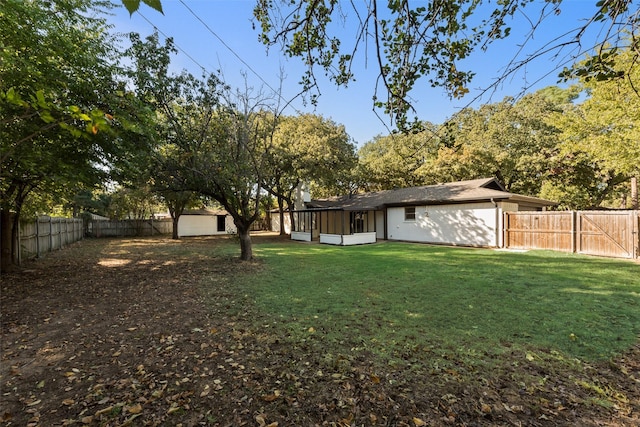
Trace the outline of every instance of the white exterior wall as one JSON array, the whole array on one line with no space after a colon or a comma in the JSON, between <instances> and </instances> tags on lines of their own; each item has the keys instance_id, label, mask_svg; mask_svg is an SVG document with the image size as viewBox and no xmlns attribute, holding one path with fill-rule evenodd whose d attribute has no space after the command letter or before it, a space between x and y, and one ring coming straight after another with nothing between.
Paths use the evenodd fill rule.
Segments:
<instances>
[{"instance_id":1,"label":"white exterior wall","mask_svg":"<svg viewBox=\"0 0 640 427\"><path fill-rule=\"evenodd\" d=\"M280 232L280 216L279 212L271 212L271 231ZM286 234L291 234L291 222L289 212L285 210L284 215L284 229Z\"/></svg>"},{"instance_id":2,"label":"white exterior wall","mask_svg":"<svg viewBox=\"0 0 640 427\"><path fill-rule=\"evenodd\" d=\"M350 235L344 235L342 244L346 246L349 245L356 245L365 244L376 243L376 232L367 232L365 233L357 233Z\"/></svg>"},{"instance_id":3,"label":"white exterior wall","mask_svg":"<svg viewBox=\"0 0 640 427\"><path fill-rule=\"evenodd\" d=\"M387 214L388 226L388 240L397 240L458 245L495 247L501 245L499 241L501 210L490 202L482 203L426 206L416 206L416 221L404 221L404 207L388 208Z\"/></svg>"},{"instance_id":4,"label":"white exterior wall","mask_svg":"<svg viewBox=\"0 0 640 427\"><path fill-rule=\"evenodd\" d=\"M327 244L338 245L342 245L342 235L336 234L327 234L321 233L319 237L319 239L320 243Z\"/></svg>"},{"instance_id":5,"label":"white exterior wall","mask_svg":"<svg viewBox=\"0 0 640 427\"><path fill-rule=\"evenodd\" d=\"M178 233L179 237L192 236L204 236L228 234L229 231L235 233L238 232L231 216L227 215L225 218L225 231L218 231L217 224L217 215L181 215L178 222Z\"/></svg>"},{"instance_id":6,"label":"white exterior wall","mask_svg":"<svg viewBox=\"0 0 640 427\"><path fill-rule=\"evenodd\" d=\"M291 233L291 238L292 240L303 241L308 241L308 242L312 241L312 236L311 232L304 232L294 231L292 232Z\"/></svg>"},{"instance_id":7,"label":"white exterior wall","mask_svg":"<svg viewBox=\"0 0 640 427\"><path fill-rule=\"evenodd\" d=\"M320 243L327 244L344 246L365 244L376 243L376 232L368 232L366 233L357 233L349 235L329 234L320 234Z\"/></svg>"}]
</instances>

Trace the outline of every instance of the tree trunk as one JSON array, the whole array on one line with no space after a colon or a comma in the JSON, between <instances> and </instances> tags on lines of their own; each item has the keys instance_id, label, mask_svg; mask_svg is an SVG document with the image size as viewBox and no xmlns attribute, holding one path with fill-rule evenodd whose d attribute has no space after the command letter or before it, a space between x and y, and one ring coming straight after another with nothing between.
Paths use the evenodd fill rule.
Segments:
<instances>
[{"instance_id":1,"label":"tree trunk","mask_svg":"<svg viewBox=\"0 0 640 427\"><path fill-rule=\"evenodd\" d=\"M179 239L178 233L178 229L179 215L172 215L172 239L176 239L175 240Z\"/></svg>"},{"instance_id":2,"label":"tree trunk","mask_svg":"<svg viewBox=\"0 0 640 427\"><path fill-rule=\"evenodd\" d=\"M290 204L288 204L289 209L289 213L291 232L292 232L296 229L295 218L294 209L292 209L292 205Z\"/></svg>"},{"instance_id":3,"label":"tree trunk","mask_svg":"<svg viewBox=\"0 0 640 427\"><path fill-rule=\"evenodd\" d=\"M279 233L281 236L286 234L284 220L284 202L282 197L278 195L277 200L279 213L280 223L280 229Z\"/></svg>"},{"instance_id":4,"label":"tree trunk","mask_svg":"<svg viewBox=\"0 0 640 427\"><path fill-rule=\"evenodd\" d=\"M0 271L6 271L13 265L12 252L13 254L12 227L14 216L11 212L4 210L0 212L0 249L1 253L0 266Z\"/></svg>"},{"instance_id":5,"label":"tree trunk","mask_svg":"<svg viewBox=\"0 0 640 427\"><path fill-rule=\"evenodd\" d=\"M238 232L240 243L241 252L240 259L244 261L248 261L253 258L252 251L252 244L250 234L250 228L251 224L246 224L240 225L236 224Z\"/></svg>"}]
</instances>

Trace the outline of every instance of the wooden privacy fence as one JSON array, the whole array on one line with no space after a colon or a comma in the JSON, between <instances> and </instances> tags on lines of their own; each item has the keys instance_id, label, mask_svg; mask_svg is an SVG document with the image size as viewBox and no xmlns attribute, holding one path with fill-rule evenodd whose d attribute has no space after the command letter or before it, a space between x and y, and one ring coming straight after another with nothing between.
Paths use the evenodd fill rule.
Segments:
<instances>
[{"instance_id":1,"label":"wooden privacy fence","mask_svg":"<svg viewBox=\"0 0 640 427\"><path fill-rule=\"evenodd\" d=\"M88 221L86 230L87 236L96 237L118 237L141 236L149 236L161 234L172 234L172 219L154 220L148 220L92 220Z\"/></svg>"},{"instance_id":2,"label":"wooden privacy fence","mask_svg":"<svg viewBox=\"0 0 640 427\"><path fill-rule=\"evenodd\" d=\"M61 249L66 245L73 243L82 239L84 235L83 219L79 218L58 218L47 216L41 216L36 219L29 221L20 221L20 229L18 251L18 260L40 257L44 253L50 252Z\"/></svg>"},{"instance_id":3,"label":"wooden privacy fence","mask_svg":"<svg viewBox=\"0 0 640 427\"><path fill-rule=\"evenodd\" d=\"M504 219L504 244L505 248L524 249L545 249L619 258L638 258L640 254L640 211L564 211L562 212L506 212Z\"/></svg>"}]
</instances>

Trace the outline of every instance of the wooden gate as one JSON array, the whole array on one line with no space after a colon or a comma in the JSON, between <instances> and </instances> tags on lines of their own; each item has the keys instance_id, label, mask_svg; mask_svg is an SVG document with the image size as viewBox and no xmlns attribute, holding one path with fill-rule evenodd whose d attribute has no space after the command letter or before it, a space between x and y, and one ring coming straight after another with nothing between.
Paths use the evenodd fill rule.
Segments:
<instances>
[{"instance_id":1,"label":"wooden gate","mask_svg":"<svg viewBox=\"0 0 640 427\"><path fill-rule=\"evenodd\" d=\"M575 251L574 243L575 217L574 212L549 211L545 212L534 211L530 212L520 211L522 212L505 212L504 246L508 248L523 249L542 249L571 252Z\"/></svg>"},{"instance_id":2,"label":"wooden gate","mask_svg":"<svg viewBox=\"0 0 640 427\"><path fill-rule=\"evenodd\" d=\"M624 258L632 258L636 257L637 231L637 216L631 211L616 212L612 211L579 211L577 217L576 252L593 255Z\"/></svg>"},{"instance_id":3,"label":"wooden gate","mask_svg":"<svg viewBox=\"0 0 640 427\"><path fill-rule=\"evenodd\" d=\"M504 247L508 248L529 249L545 249L619 258L638 258L640 254L640 211L559 211L557 212L506 212L504 220Z\"/></svg>"}]
</instances>

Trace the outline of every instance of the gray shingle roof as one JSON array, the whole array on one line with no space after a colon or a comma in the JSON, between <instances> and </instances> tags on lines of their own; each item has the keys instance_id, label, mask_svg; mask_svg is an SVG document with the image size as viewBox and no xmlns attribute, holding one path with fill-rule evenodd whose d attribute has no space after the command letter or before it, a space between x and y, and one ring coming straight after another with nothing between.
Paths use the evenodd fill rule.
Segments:
<instances>
[{"instance_id":1,"label":"gray shingle roof","mask_svg":"<svg viewBox=\"0 0 640 427\"><path fill-rule=\"evenodd\" d=\"M313 200L306 205L310 208L329 208L349 210L374 210L381 209L386 206L425 205L459 203L495 200L510 200L543 206L552 206L558 203L533 197L523 196L507 192L501 184L494 177L441 184L365 193L335 197L318 200Z\"/></svg>"}]
</instances>

